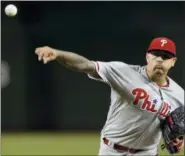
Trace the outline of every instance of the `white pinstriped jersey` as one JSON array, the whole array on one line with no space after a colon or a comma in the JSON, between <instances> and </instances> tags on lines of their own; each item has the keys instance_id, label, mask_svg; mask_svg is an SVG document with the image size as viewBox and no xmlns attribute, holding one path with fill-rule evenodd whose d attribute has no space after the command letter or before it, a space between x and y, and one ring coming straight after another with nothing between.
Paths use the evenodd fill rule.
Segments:
<instances>
[{"instance_id":1,"label":"white pinstriped jersey","mask_svg":"<svg viewBox=\"0 0 185 156\"><path fill-rule=\"evenodd\" d=\"M106 83L110 86L111 90L111 102L106 122L102 130L102 136L100 137L105 137L112 141L112 142L132 148L139 149L143 149L157 151L157 146L161 138L160 121L164 119L170 112L179 106L184 104L184 91L178 84L168 77L168 82L169 82L167 86L159 87L153 82L149 79L146 73L145 66L129 65L125 63L116 61L108 62L102 62L98 61L93 63L97 64L96 65L96 69L98 73L101 78L96 78L91 75L87 75L93 79L102 81Z\"/></svg>"}]
</instances>

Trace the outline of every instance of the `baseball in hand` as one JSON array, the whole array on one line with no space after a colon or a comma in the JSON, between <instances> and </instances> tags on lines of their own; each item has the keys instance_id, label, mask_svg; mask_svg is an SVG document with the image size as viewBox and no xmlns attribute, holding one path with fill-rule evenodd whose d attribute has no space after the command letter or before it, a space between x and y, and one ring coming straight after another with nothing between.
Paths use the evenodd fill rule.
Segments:
<instances>
[{"instance_id":1,"label":"baseball in hand","mask_svg":"<svg viewBox=\"0 0 185 156\"><path fill-rule=\"evenodd\" d=\"M10 4L6 6L5 9L5 13L7 16L12 17L16 15L17 13L17 7L15 5L11 4Z\"/></svg>"}]
</instances>

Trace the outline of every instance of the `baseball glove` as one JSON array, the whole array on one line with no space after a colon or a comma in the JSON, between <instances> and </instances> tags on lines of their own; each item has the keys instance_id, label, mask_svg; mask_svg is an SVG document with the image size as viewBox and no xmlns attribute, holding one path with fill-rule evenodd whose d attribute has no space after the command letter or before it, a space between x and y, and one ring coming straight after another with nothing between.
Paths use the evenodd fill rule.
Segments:
<instances>
[{"instance_id":1,"label":"baseball glove","mask_svg":"<svg viewBox=\"0 0 185 156\"><path fill-rule=\"evenodd\" d=\"M179 107L177 108L169 114L169 115L161 124L162 133L164 144L161 145L161 147L163 150L166 146L166 148L170 154L178 153L180 150L178 146L174 146L172 143L176 138L183 139L183 137L185 133L185 113L184 115L185 111L184 112L185 107Z\"/></svg>"}]
</instances>

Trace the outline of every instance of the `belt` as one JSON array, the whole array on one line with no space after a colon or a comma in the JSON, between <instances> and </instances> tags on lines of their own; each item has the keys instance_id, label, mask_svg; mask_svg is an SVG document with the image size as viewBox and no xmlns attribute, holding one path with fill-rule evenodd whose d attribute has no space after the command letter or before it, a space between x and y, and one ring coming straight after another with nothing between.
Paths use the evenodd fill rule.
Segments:
<instances>
[{"instance_id":1,"label":"belt","mask_svg":"<svg viewBox=\"0 0 185 156\"><path fill-rule=\"evenodd\" d=\"M141 149L135 149L120 145L113 143L107 139L105 138L103 138L104 144L105 144L112 147L113 148L117 150L129 151L131 153L135 153L140 152L145 150Z\"/></svg>"}]
</instances>

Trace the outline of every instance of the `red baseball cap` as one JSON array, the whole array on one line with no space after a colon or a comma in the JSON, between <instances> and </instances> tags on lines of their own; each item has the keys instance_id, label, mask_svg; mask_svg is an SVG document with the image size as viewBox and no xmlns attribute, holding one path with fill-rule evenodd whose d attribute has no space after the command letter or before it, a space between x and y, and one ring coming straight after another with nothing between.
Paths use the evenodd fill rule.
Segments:
<instances>
[{"instance_id":1,"label":"red baseball cap","mask_svg":"<svg viewBox=\"0 0 185 156\"><path fill-rule=\"evenodd\" d=\"M176 46L174 42L168 38L164 37L157 37L159 38L154 38L150 44L150 45L148 49L148 53L149 52L153 50L160 50L168 52L174 55L175 57L176 55Z\"/></svg>"}]
</instances>

